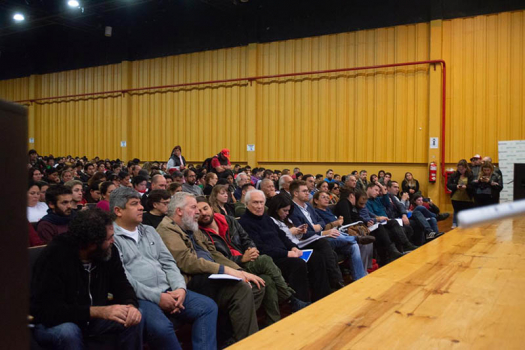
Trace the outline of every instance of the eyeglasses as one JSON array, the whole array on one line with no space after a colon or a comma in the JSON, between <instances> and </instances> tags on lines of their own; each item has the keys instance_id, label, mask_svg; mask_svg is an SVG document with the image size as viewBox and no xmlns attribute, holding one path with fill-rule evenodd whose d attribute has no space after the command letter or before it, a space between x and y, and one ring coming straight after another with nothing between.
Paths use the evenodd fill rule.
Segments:
<instances>
[{"instance_id":1,"label":"eyeglasses","mask_svg":"<svg viewBox=\"0 0 525 350\"><path fill-rule=\"evenodd\" d=\"M333 190L338 190L340 188L338 187L334 187Z\"/></svg>"}]
</instances>

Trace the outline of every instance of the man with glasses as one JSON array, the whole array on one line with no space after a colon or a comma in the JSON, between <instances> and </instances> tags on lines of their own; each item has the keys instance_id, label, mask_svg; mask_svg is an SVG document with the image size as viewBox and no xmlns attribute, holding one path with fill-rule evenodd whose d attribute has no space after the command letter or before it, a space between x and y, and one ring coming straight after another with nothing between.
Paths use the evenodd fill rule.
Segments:
<instances>
[{"instance_id":1,"label":"man with glasses","mask_svg":"<svg viewBox=\"0 0 525 350\"><path fill-rule=\"evenodd\" d=\"M184 172L185 182L182 186L182 191L185 192L190 193L196 196L203 196L204 194L202 188L195 184L196 180L196 173L191 169L186 169Z\"/></svg>"},{"instance_id":2,"label":"man with glasses","mask_svg":"<svg viewBox=\"0 0 525 350\"><path fill-rule=\"evenodd\" d=\"M168 191L161 189L157 189L150 192L146 202L146 208L150 208L148 212L144 212L143 215L142 224L151 226L155 228L159 225L162 220L167 213L168 207L171 197Z\"/></svg>"}]
</instances>

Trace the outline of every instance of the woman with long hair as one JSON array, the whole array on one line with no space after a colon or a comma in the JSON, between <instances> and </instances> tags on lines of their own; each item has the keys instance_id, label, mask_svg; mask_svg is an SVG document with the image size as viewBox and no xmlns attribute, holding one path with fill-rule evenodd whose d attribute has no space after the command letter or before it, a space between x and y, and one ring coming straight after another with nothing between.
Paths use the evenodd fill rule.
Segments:
<instances>
[{"instance_id":1,"label":"woman with long hair","mask_svg":"<svg viewBox=\"0 0 525 350\"><path fill-rule=\"evenodd\" d=\"M44 175L39 168L32 168L30 169L29 170L29 180L32 181L37 182L42 181L42 179Z\"/></svg>"},{"instance_id":2,"label":"woman with long hair","mask_svg":"<svg viewBox=\"0 0 525 350\"><path fill-rule=\"evenodd\" d=\"M232 206L228 203L229 193L228 189L228 185L216 185L213 189L209 198L209 202L215 213L219 213L223 215L235 216L234 210Z\"/></svg>"},{"instance_id":3,"label":"woman with long hair","mask_svg":"<svg viewBox=\"0 0 525 350\"><path fill-rule=\"evenodd\" d=\"M203 191L204 195L210 196L208 195L210 195L212 191L214 186L217 184L218 178L217 174L210 172L211 173L207 173L205 177L205 185Z\"/></svg>"},{"instance_id":4,"label":"woman with long hair","mask_svg":"<svg viewBox=\"0 0 525 350\"><path fill-rule=\"evenodd\" d=\"M479 174L478 178L474 179L472 183L474 188L474 198L476 206L484 206L498 203L499 193L503 189L502 183L502 179L498 174L494 172L494 168L493 164L489 162L486 162L481 165Z\"/></svg>"},{"instance_id":5,"label":"woman with long hair","mask_svg":"<svg viewBox=\"0 0 525 350\"><path fill-rule=\"evenodd\" d=\"M402 191L408 193L411 199L415 193L419 192L419 184L418 180L414 179L414 178L411 172L407 172L406 171L404 180L402 182Z\"/></svg>"},{"instance_id":6,"label":"woman with long hair","mask_svg":"<svg viewBox=\"0 0 525 350\"><path fill-rule=\"evenodd\" d=\"M328 277L330 286L323 286L322 290L317 284L314 290L321 296L327 293L331 286L335 289L344 286L341 272L336 259L336 255L328 242L324 239L319 239L300 248L302 249L313 249L314 251L307 264L310 265L324 264L326 273ZM289 196L284 194L277 194L268 204L268 214L274 222L286 235L293 243L298 244L306 233L307 229L306 224L296 228L289 217L293 212L295 206ZM315 285L316 276L309 274L310 284ZM317 271L320 269L311 269Z\"/></svg>"},{"instance_id":7,"label":"woman with long hair","mask_svg":"<svg viewBox=\"0 0 525 350\"><path fill-rule=\"evenodd\" d=\"M472 199L474 190L472 183L474 178L466 159L463 159L458 162L456 171L448 178L447 187L451 192L451 199L454 210L452 229L457 226L457 214L463 210L469 209L473 207L473 203Z\"/></svg>"}]
</instances>

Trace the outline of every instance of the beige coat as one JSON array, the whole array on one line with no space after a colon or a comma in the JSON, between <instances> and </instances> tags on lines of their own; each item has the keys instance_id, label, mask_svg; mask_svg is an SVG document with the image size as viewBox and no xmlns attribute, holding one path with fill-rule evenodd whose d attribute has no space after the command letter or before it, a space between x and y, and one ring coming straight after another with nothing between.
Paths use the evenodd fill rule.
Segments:
<instances>
[{"instance_id":1,"label":"beige coat","mask_svg":"<svg viewBox=\"0 0 525 350\"><path fill-rule=\"evenodd\" d=\"M198 257L192 242L186 233L170 218L166 216L156 229L166 246L173 256L180 270L183 274L187 283L193 274L213 274L218 273L220 265L227 266L237 270L242 270L239 266L227 258L221 253L217 251L213 243L209 241L206 235L199 230L194 233L195 242L201 247L210 253L215 262L209 261Z\"/></svg>"}]
</instances>

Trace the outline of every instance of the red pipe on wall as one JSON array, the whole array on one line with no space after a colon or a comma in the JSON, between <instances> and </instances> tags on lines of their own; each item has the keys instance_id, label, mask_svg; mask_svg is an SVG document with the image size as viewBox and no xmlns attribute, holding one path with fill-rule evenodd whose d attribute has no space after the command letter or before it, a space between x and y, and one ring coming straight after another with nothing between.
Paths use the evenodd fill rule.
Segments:
<instances>
[{"instance_id":1,"label":"red pipe on wall","mask_svg":"<svg viewBox=\"0 0 525 350\"><path fill-rule=\"evenodd\" d=\"M265 79L290 77L334 73L354 71L407 66L430 64L442 64L442 104L441 147L441 162L442 175L445 176L445 128L446 106L446 64L444 60L429 60L410 62L381 65L347 68L291 73L270 75L250 77L229 79L207 81L166 85L117 90L109 91L68 95L16 101L18 103L30 103L48 100L64 99L99 95L122 94L139 91L144 91L162 89L215 84L231 83L245 81L252 83L253 81Z\"/></svg>"}]
</instances>

